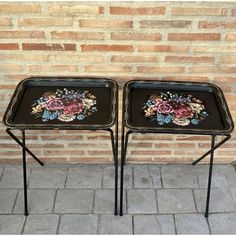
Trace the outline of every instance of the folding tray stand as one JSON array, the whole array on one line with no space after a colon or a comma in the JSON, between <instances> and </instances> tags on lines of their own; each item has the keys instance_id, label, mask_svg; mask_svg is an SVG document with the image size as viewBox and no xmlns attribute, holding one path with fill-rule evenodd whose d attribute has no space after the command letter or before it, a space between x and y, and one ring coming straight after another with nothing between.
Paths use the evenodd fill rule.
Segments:
<instances>
[{"instance_id":1,"label":"folding tray stand","mask_svg":"<svg viewBox=\"0 0 236 236\"><path fill-rule=\"evenodd\" d=\"M194 165L210 154L210 160L208 180L208 185L206 203L205 217L208 217L213 163L214 151L224 143L229 140L234 127L232 119L223 94L220 88L215 85L209 83L157 81L153 80L134 80L126 83L124 87L123 96L122 131L121 156L120 215L123 215L123 178L126 155L129 136L132 133L159 133L180 134L203 135L211 135L211 149L198 159L191 163ZM218 144L214 144L216 136L223 136L223 138Z\"/></svg>"},{"instance_id":2,"label":"folding tray stand","mask_svg":"<svg viewBox=\"0 0 236 236\"><path fill-rule=\"evenodd\" d=\"M114 160L115 170L115 199L114 214L117 215L117 200L118 178L118 99L118 87L116 82L110 79L98 78L81 78L51 77L39 78L37 77L24 80L19 83L14 93L3 118L3 122L7 127L6 132L22 147L23 167L24 199L24 213L28 216L27 193L26 158L26 152L37 161L41 166L45 165L32 152L26 145L25 140L25 130L52 130L56 129L63 130L102 130L110 133L111 142ZM20 130L22 133L22 141L13 134L12 130ZM115 127L113 132L112 126Z\"/></svg>"}]
</instances>

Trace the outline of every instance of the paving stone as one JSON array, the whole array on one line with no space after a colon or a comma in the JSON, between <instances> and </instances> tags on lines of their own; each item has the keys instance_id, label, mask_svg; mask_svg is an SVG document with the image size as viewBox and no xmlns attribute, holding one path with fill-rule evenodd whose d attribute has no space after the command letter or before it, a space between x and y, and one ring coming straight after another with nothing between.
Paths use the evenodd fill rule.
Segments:
<instances>
[{"instance_id":1,"label":"paving stone","mask_svg":"<svg viewBox=\"0 0 236 236\"><path fill-rule=\"evenodd\" d=\"M3 173L3 168L0 167L0 180L1 182L1 178Z\"/></svg>"},{"instance_id":2,"label":"paving stone","mask_svg":"<svg viewBox=\"0 0 236 236\"><path fill-rule=\"evenodd\" d=\"M95 193L95 205L94 212L100 214L110 214L114 213L114 190L96 190Z\"/></svg>"},{"instance_id":3,"label":"paving stone","mask_svg":"<svg viewBox=\"0 0 236 236\"><path fill-rule=\"evenodd\" d=\"M225 191L222 189L211 189L210 201L209 208L209 212L231 212L236 211L236 206L231 194L229 191ZM205 212L206 202L207 193L207 189L195 189L194 192L198 212Z\"/></svg>"},{"instance_id":4,"label":"paving stone","mask_svg":"<svg viewBox=\"0 0 236 236\"><path fill-rule=\"evenodd\" d=\"M225 213L221 214L210 214L208 218L208 220L212 235L213 234L220 234L224 235L228 234L235 235L236 233L236 213Z\"/></svg>"},{"instance_id":5,"label":"paving stone","mask_svg":"<svg viewBox=\"0 0 236 236\"><path fill-rule=\"evenodd\" d=\"M175 230L173 216L171 215L135 215L134 218L134 234L139 234L143 235L148 234L175 234Z\"/></svg>"},{"instance_id":6,"label":"paving stone","mask_svg":"<svg viewBox=\"0 0 236 236\"><path fill-rule=\"evenodd\" d=\"M231 194L233 199L236 205L236 188L231 188L233 189L230 189Z\"/></svg>"},{"instance_id":7,"label":"paving stone","mask_svg":"<svg viewBox=\"0 0 236 236\"><path fill-rule=\"evenodd\" d=\"M162 188L161 179L160 167L156 165L150 165L147 167L150 175L151 175L153 187L156 188Z\"/></svg>"},{"instance_id":8,"label":"paving stone","mask_svg":"<svg viewBox=\"0 0 236 236\"><path fill-rule=\"evenodd\" d=\"M5 168L3 172L2 178L0 184L0 188L23 188L23 172L22 167L18 166L20 167L15 167ZM30 174L29 168L27 168L27 180L29 177L29 172Z\"/></svg>"},{"instance_id":9,"label":"paving stone","mask_svg":"<svg viewBox=\"0 0 236 236\"><path fill-rule=\"evenodd\" d=\"M46 168L42 167L42 168L33 169L31 175L29 182L29 188L64 188L67 173L67 169L65 168Z\"/></svg>"},{"instance_id":10,"label":"paving stone","mask_svg":"<svg viewBox=\"0 0 236 236\"><path fill-rule=\"evenodd\" d=\"M11 213L16 199L17 191L18 190L10 189L1 189L0 192L0 213L5 214L3 213L7 214L5 213Z\"/></svg>"},{"instance_id":11,"label":"paving stone","mask_svg":"<svg viewBox=\"0 0 236 236\"><path fill-rule=\"evenodd\" d=\"M127 190L128 192L128 212L129 214L148 213L157 213L157 206L155 192L153 189L146 189L140 190Z\"/></svg>"},{"instance_id":12,"label":"paving stone","mask_svg":"<svg viewBox=\"0 0 236 236\"><path fill-rule=\"evenodd\" d=\"M80 234L84 235L87 234L96 234L97 232L98 216L96 215L62 215L61 218L59 229L59 234L68 235L74 234L78 235Z\"/></svg>"},{"instance_id":13,"label":"paving stone","mask_svg":"<svg viewBox=\"0 0 236 236\"><path fill-rule=\"evenodd\" d=\"M149 173L147 166L135 166L133 170L134 172L134 188L153 188L152 179Z\"/></svg>"},{"instance_id":14,"label":"paving stone","mask_svg":"<svg viewBox=\"0 0 236 236\"><path fill-rule=\"evenodd\" d=\"M90 188L92 189L93 188L98 189L96 188L101 188L103 172L103 168L98 166L94 166L90 165L92 166L80 166L76 168L69 168L68 172L68 176L66 186L66 188L86 188L86 189Z\"/></svg>"},{"instance_id":15,"label":"paving stone","mask_svg":"<svg viewBox=\"0 0 236 236\"><path fill-rule=\"evenodd\" d=\"M111 166L104 168L103 181L103 188L110 188L114 189L114 177L115 179L114 167L109 167ZM124 168L124 181L123 185L124 189L129 189L133 188L132 168L133 167L125 166ZM120 178L120 169L119 167L118 174Z\"/></svg>"},{"instance_id":16,"label":"paving stone","mask_svg":"<svg viewBox=\"0 0 236 236\"><path fill-rule=\"evenodd\" d=\"M99 226L99 234L121 234L125 235L129 234L133 234L132 223L132 216L130 215L125 215L121 217L112 215L102 215L101 218L101 222Z\"/></svg>"},{"instance_id":17,"label":"paving stone","mask_svg":"<svg viewBox=\"0 0 236 236\"><path fill-rule=\"evenodd\" d=\"M55 210L53 210L57 213L90 213L92 212L92 208L94 195L94 191L90 190L58 190L56 200L55 206Z\"/></svg>"},{"instance_id":18,"label":"paving stone","mask_svg":"<svg viewBox=\"0 0 236 236\"><path fill-rule=\"evenodd\" d=\"M46 234L55 235L57 230L58 223L59 217L58 215L29 215L27 218L26 223L23 234L35 234L40 235L40 234L44 235Z\"/></svg>"},{"instance_id":19,"label":"paving stone","mask_svg":"<svg viewBox=\"0 0 236 236\"><path fill-rule=\"evenodd\" d=\"M20 235L22 231L23 225L25 220L25 216L23 215L0 215L0 234L3 235L12 234L16 235Z\"/></svg>"},{"instance_id":20,"label":"paving stone","mask_svg":"<svg viewBox=\"0 0 236 236\"><path fill-rule=\"evenodd\" d=\"M157 191L158 205L160 214L161 213L191 213L196 212L193 195L191 190L187 189L158 189Z\"/></svg>"},{"instance_id":21,"label":"paving stone","mask_svg":"<svg viewBox=\"0 0 236 236\"><path fill-rule=\"evenodd\" d=\"M216 164L213 166L212 179L212 188L221 188L225 189L230 188L236 188L236 173L232 165L220 165ZM209 169L209 165L199 165L198 167L197 165L198 179L200 188L207 188L208 184L208 177Z\"/></svg>"},{"instance_id":22,"label":"paving stone","mask_svg":"<svg viewBox=\"0 0 236 236\"><path fill-rule=\"evenodd\" d=\"M177 234L195 234L193 235L200 234L204 234L206 235L210 233L207 221L203 214L176 214L175 217L175 221L177 232Z\"/></svg>"},{"instance_id":23,"label":"paving stone","mask_svg":"<svg viewBox=\"0 0 236 236\"><path fill-rule=\"evenodd\" d=\"M161 170L162 177L163 183L164 188L198 188L198 182L196 172L194 169L194 167L189 165L169 165L171 166L162 167Z\"/></svg>"},{"instance_id":24,"label":"paving stone","mask_svg":"<svg viewBox=\"0 0 236 236\"><path fill-rule=\"evenodd\" d=\"M43 189L39 189L35 190L28 190L28 208L29 214L45 214L50 213L52 212L55 195L55 190ZM19 192L17 199L16 204L14 208L14 213L23 214L24 212L24 194L23 190Z\"/></svg>"}]
</instances>

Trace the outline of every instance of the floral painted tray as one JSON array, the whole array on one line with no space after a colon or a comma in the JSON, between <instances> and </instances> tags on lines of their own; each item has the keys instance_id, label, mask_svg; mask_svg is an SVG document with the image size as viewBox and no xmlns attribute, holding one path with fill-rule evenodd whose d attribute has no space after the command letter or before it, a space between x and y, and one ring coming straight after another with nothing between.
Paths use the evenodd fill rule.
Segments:
<instances>
[{"instance_id":1,"label":"floral painted tray","mask_svg":"<svg viewBox=\"0 0 236 236\"><path fill-rule=\"evenodd\" d=\"M205 133L212 134L220 134L230 133L233 128L233 122L223 94L220 88L212 84L206 83L165 81L139 80L129 82L125 85L124 94L124 111L125 125L131 129L146 132L163 132L174 133L179 131L182 133L197 133L201 134Z\"/></svg>"},{"instance_id":2,"label":"floral painted tray","mask_svg":"<svg viewBox=\"0 0 236 236\"><path fill-rule=\"evenodd\" d=\"M8 126L14 128L14 127L31 128L42 128L77 129L81 127L81 129L89 128L89 129L102 127L101 128L111 127L116 119L117 89L117 85L113 80L98 78L100 79L90 78L67 78L63 77L59 78L31 78L21 81L17 87L3 119L4 123Z\"/></svg>"}]
</instances>

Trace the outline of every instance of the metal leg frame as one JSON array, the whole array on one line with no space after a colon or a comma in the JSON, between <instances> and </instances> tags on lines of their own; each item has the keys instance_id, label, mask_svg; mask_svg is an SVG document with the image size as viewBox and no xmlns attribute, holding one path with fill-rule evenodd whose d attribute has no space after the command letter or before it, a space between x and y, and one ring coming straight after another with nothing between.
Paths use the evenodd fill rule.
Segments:
<instances>
[{"instance_id":1,"label":"metal leg frame","mask_svg":"<svg viewBox=\"0 0 236 236\"><path fill-rule=\"evenodd\" d=\"M211 149L198 159L191 164L195 165L196 164L208 155L210 154L210 162L209 167L208 184L207 195L206 204L205 217L208 217L209 210L210 194L211 189L212 171L213 167L214 151L222 145L228 140L232 137L229 135L228 135L221 141L216 145L215 144L215 135L212 135L211 145ZM124 215L123 214L123 181L124 169L124 165L126 157L126 153L127 149L129 134L133 132L130 130L125 133L125 129L123 124L122 128L122 132L121 149L121 170L120 175L121 173L120 180L120 216Z\"/></svg>"}]
</instances>

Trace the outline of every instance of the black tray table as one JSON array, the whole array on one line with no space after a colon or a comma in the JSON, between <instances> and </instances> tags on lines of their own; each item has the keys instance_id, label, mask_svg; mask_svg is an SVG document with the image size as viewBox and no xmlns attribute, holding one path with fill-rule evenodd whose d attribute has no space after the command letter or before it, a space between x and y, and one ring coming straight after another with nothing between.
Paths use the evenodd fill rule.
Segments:
<instances>
[{"instance_id":1,"label":"black tray table","mask_svg":"<svg viewBox=\"0 0 236 236\"><path fill-rule=\"evenodd\" d=\"M52 130L56 129L65 130L101 130L108 131L110 134L115 166L115 214L117 214L118 164L118 99L118 86L116 82L112 80L103 78L57 77L33 77L23 80L18 84L6 111L3 118L3 122L7 127L6 132L22 147L24 188L25 215L28 215L27 197L26 168L26 152L34 158L39 164L43 165L43 162L38 159L27 147L25 143L25 130ZM22 142L13 134L12 130L22 130ZM115 127L113 132L112 126Z\"/></svg>"},{"instance_id":2,"label":"black tray table","mask_svg":"<svg viewBox=\"0 0 236 236\"><path fill-rule=\"evenodd\" d=\"M210 159L208 185L205 216L208 217L212 171L214 154L214 150L230 139L234 126L228 107L223 94L220 88L213 84L208 83L160 81L152 80L134 80L126 83L124 87L123 96L122 132L121 155L121 180L120 203L120 215L123 215L123 178L126 155L129 136L132 133L165 133L180 134L203 135L210 135L212 138L211 149L201 157L192 163L194 165L210 154ZM217 144L215 144L215 137L219 135L225 137Z\"/></svg>"}]
</instances>

